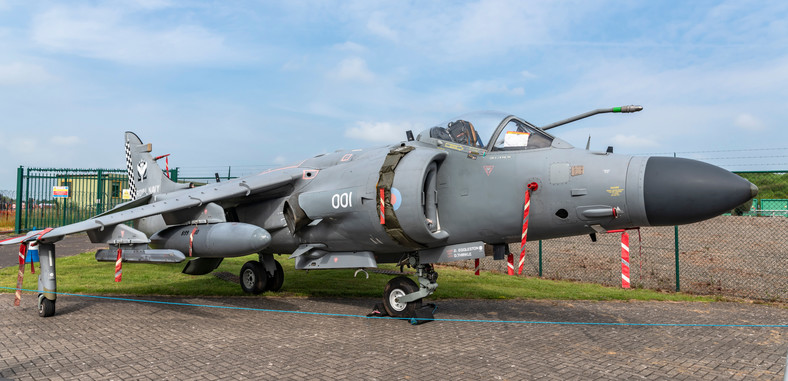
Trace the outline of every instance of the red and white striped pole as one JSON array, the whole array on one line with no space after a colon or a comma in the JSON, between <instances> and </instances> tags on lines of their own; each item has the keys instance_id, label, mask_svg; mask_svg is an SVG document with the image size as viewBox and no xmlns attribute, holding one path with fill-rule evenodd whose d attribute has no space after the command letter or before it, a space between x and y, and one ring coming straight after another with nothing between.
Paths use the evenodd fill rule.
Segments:
<instances>
[{"instance_id":1,"label":"red and white striped pole","mask_svg":"<svg viewBox=\"0 0 788 381\"><path fill-rule=\"evenodd\" d=\"M622 288L630 288L630 262L629 264L630 256L629 241L629 237L628 232L624 231L621 237L621 246L622 282Z\"/></svg>"},{"instance_id":2,"label":"red and white striped pole","mask_svg":"<svg viewBox=\"0 0 788 381\"><path fill-rule=\"evenodd\" d=\"M27 247L25 243L21 243L19 250L19 267L18 274L17 285L15 293L14 306L20 306L21 296L21 291L23 283L24 273L24 269Z\"/></svg>"},{"instance_id":3,"label":"red and white striped pole","mask_svg":"<svg viewBox=\"0 0 788 381\"><path fill-rule=\"evenodd\" d=\"M519 263L518 268L518 275L522 274L525 258L526 245L528 228L529 218L530 205L531 191L534 191L538 189L538 183L533 182L528 184L525 192L524 199L524 208L522 229L521 242L521 250Z\"/></svg>"},{"instance_id":4,"label":"red and white striped pole","mask_svg":"<svg viewBox=\"0 0 788 381\"><path fill-rule=\"evenodd\" d=\"M530 190L527 189L525 193L524 210L522 227L521 242L521 250L519 263L518 268L518 275L522 274L522 270L524 265L525 257L526 246L528 226L528 220L530 205Z\"/></svg>"},{"instance_id":5,"label":"red and white striped pole","mask_svg":"<svg viewBox=\"0 0 788 381\"><path fill-rule=\"evenodd\" d=\"M118 247L117 253L117 257L115 265L115 282L121 282L122 276L122 250Z\"/></svg>"},{"instance_id":6,"label":"red and white striped pole","mask_svg":"<svg viewBox=\"0 0 788 381\"><path fill-rule=\"evenodd\" d=\"M165 158L165 172L164 170L165 175L169 178L170 176L169 169L168 156L171 154L166 154L154 158L154 159L152 160L157 161L162 158Z\"/></svg>"},{"instance_id":7,"label":"red and white striped pole","mask_svg":"<svg viewBox=\"0 0 788 381\"><path fill-rule=\"evenodd\" d=\"M480 261L477 257L475 260L475 274L476 276L480 275Z\"/></svg>"},{"instance_id":8,"label":"red and white striped pole","mask_svg":"<svg viewBox=\"0 0 788 381\"><path fill-rule=\"evenodd\" d=\"M507 255L507 259L508 275L514 275L514 254L511 254L511 253Z\"/></svg>"}]
</instances>

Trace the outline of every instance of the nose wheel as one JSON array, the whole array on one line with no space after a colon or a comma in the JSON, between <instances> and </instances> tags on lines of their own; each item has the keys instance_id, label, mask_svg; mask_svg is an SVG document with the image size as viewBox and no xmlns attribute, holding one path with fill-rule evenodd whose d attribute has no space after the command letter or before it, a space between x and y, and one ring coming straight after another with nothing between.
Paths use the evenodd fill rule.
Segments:
<instances>
[{"instance_id":1,"label":"nose wheel","mask_svg":"<svg viewBox=\"0 0 788 381\"><path fill-rule=\"evenodd\" d=\"M419 264L417 256L412 256L408 258L408 265L417 269L418 284L409 278L402 276L394 278L387 283L384 289L383 300L386 313L390 316L400 318L412 318L417 316L422 306L422 299L432 294L438 286L436 282L438 275L430 264Z\"/></svg>"},{"instance_id":2,"label":"nose wheel","mask_svg":"<svg viewBox=\"0 0 788 381\"><path fill-rule=\"evenodd\" d=\"M418 299L414 301L408 302L402 301L403 297L416 292L420 289L412 279L402 276L391 279L386 285L384 289L384 306L389 316L396 317L412 317L416 309L422 305L422 299Z\"/></svg>"}]
</instances>

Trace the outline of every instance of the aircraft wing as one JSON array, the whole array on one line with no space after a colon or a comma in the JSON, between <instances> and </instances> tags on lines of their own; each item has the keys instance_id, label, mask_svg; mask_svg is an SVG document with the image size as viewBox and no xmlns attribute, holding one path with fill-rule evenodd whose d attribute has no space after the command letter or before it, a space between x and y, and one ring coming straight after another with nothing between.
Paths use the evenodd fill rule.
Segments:
<instances>
[{"instance_id":1,"label":"aircraft wing","mask_svg":"<svg viewBox=\"0 0 788 381\"><path fill-rule=\"evenodd\" d=\"M292 170L282 170L269 172L216 184L212 184L174 192L165 199L148 203L152 197L148 195L136 200L122 204L107 212L83 221L45 231L30 232L25 236L0 242L1 246L30 240L37 236L37 241L48 242L56 242L66 235L108 227L129 221L156 215L200 206L211 202L222 203L243 203L245 198L265 198L266 193L291 183L302 176L301 170L297 174Z\"/></svg>"}]
</instances>

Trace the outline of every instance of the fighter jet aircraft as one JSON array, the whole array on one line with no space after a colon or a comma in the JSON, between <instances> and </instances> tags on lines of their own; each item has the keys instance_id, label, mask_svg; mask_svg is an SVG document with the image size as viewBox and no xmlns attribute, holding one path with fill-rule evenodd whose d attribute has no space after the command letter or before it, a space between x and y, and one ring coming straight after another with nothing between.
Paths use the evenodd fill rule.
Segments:
<instances>
[{"instance_id":1,"label":"fighter jet aircraft","mask_svg":"<svg viewBox=\"0 0 788 381\"><path fill-rule=\"evenodd\" d=\"M106 243L110 247L95 254L98 261L179 262L189 259L183 271L187 274L206 274L217 268L223 258L259 253L259 261L248 261L240 270L241 288L251 294L280 290L285 275L274 254L290 254L298 270L375 268L380 263L396 263L416 269L418 283L404 276L395 277L385 286L383 302L389 315L408 318L436 288L438 279L433 264L484 257L487 244L498 260L508 253L508 244L522 240L525 194L530 187L529 239L538 240L577 235L590 235L612 229L683 224L709 219L746 202L757 194L757 187L740 177L710 164L682 158L632 156L578 149L545 130L597 113L639 111L641 106L626 106L592 111L540 128L514 115L492 112L465 115L425 130L416 137L408 130L407 140L383 147L322 154L298 163L238 179L196 187L168 180L150 153L153 149L130 131L125 133L126 163L132 200L88 220L7 240L3 244L38 241L41 266L39 281L39 316L51 316L56 312L55 243L67 234L86 232L94 243Z\"/></svg>"}]
</instances>

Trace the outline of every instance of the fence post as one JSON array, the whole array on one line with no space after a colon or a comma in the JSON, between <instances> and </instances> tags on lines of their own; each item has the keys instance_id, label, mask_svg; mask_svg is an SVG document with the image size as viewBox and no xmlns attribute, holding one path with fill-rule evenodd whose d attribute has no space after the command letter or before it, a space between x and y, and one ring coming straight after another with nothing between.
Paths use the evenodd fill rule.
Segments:
<instances>
[{"instance_id":1,"label":"fence post","mask_svg":"<svg viewBox=\"0 0 788 381\"><path fill-rule=\"evenodd\" d=\"M97 181L96 204L96 211L95 215L100 215L103 211L104 189L103 169L97 169Z\"/></svg>"},{"instance_id":2,"label":"fence post","mask_svg":"<svg viewBox=\"0 0 788 381\"><path fill-rule=\"evenodd\" d=\"M542 240L539 240L538 252L538 256L539 268L538 266L539 273L539 277L542 277L543 272L542 261Z\"/></svg>"},{"instance_id":3,"label":"fence post","mask_svg":"<svg viewBox=\"0 0 788 381\"><path fill-rule=\"evenodd\" d=\"M679 245L678 226L674 224L674 237L675 237L674 241L675 259L675 270L676 292L680 292L680 278L679 255ZM674 151L674 158L678 156L676 154Z\"/></svg>"},{"instance_id":4,"label":"fence post","mask_svg":"<svg viewBox=\"0 0 788 381\"><path fill-rule=\"evenodd\" d=\"M24 199L25 207L25 219L23 228L26 232L30 227L30 219L31 201L29 196L30 194L30 176L31 168L27 168L26 172L25 183L25 195Z\"/></svg>"},{"instance_id":5,"label":"fence post","mask_svg":"<svg viewBox=\"0 0 788 381\"><path fill-rule=\"evenodd\" d=\"M677 224L674 228L674 234L675 238L674 242L675 252L675 265L676 287L676 292L680 292L680 277L679 254L679 241L678 228Z\"/></svg>"},{"instance_id":6,"label":"fence post","mask_svg":"<svg viewBox=\"0 0 788 381\"><path fill-rule=\"evenodd\" d=\"M20 166L17 171L16 197L15 224L15 234L21 233L22 209L22 201L23 179L24 171L23 166Z\"/></svg>"},{"instance_id":7,"label":"fence post","mask_svg":"<svg viewBox=\"0 0 788 381\"><path fill-rule=\"evenodd\" d=\"M73 182L69 188L68 197L63 199L62 219L60 227L66 225L68 210L69 200L73 199L72 198L72 194ZM69 178L68 174L63 175L62 184L69 184Z\"/></svg>"}]
</instances>

